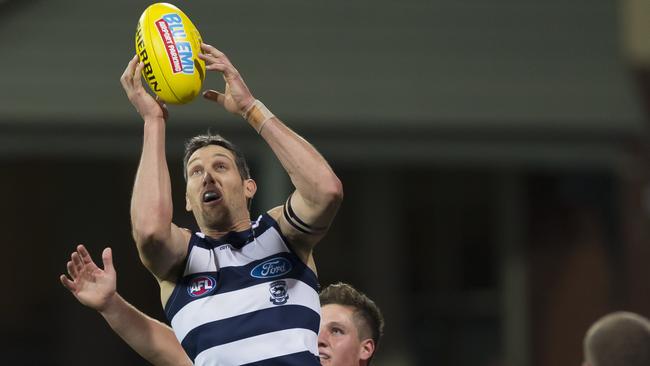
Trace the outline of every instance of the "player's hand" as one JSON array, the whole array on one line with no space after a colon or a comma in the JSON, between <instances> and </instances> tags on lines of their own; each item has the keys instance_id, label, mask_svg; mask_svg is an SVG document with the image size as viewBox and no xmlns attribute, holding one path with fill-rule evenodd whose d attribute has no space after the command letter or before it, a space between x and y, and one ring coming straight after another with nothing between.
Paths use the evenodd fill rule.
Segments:
<instances>
[{"instance_id":1,"label":"player's hand","mask_svg":"<svg viewBox=\"0 0 650 366\"><path fill-rule=\"evenodd\" d=\"M67 269L70 279L64 275L60 275L60 281L82 304L98 311L103 311L108 305L116 294L116 273L113 266L112 253L110 248L105 248L102 254L104 269L99 268L92 259L89 253L83 245L78 245L76 251L71 254L71 260L67 262Z\"/></svg>"},{"instance_id":2,"label":"player's hand","mask_svg":"<svg viewBox=\"0 0 650 366\"><path fill-rule=\"evenodd\" d=\"M225 90L223 93L213 90L207 90L203 92L204 98L217 102L221 105L228 111L235 114L242 114L253 104L255 100L236 68L232 64L225 54L212 46L202 43L200 49L204 52L199 54L199 58L205 61L207 70L215 71L220 71L223 75L225 83Z\"/></svg>"},{"instance_id":3,"label":"player's hand","mask_svg":"<svg viewBox=\"0 0 650 366\"><path fill-rule=\"evenodd\" d=\"M166 106L157 98L155 99L143 88L141 74L144 67L144 63L138 61L138 57L136 54L130 61L120 79L121 84L125 91L129 100L144 120L160 118L167 119L168 113Z\"/></svg>"}]
</instances>

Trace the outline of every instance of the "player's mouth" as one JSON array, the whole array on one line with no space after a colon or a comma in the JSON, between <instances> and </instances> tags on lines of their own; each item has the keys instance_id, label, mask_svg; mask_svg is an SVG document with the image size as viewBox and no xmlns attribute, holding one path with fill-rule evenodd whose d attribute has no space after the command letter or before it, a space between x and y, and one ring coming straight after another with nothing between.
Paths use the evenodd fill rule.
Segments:
<instances>
[{"instance_id":1,"label":"player's mouth","mask_svg":"<svg viewBox=\"0 0 650 366\"><path fill-rule=\"evenodd\" d=\"M207 190L203 193L201 197L204 204L216 204L221 201L222 197L221 193L218 190L214 189L210 189L212 190Z\"/></svg>"},{"instance_id":2,"label":"player's mouth","mask_svg":"<svg viewBox=\"0 0 650 366\"><path fill-rule=\"evenodd\" d=\"M330 355L323 353L319 353L319 359L322 360L328 360L330 359Z\"/></svg>"}]
</instances>

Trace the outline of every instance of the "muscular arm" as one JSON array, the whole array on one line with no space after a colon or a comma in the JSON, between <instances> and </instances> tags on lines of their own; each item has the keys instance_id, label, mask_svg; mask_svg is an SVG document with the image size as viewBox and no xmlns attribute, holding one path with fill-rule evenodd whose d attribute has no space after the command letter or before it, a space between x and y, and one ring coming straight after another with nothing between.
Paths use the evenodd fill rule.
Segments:
<instances>
[{"instance_id":1,"label":"muscular arm","mask_svg":"<svg viewBox=\"0 0 650 366\"><path fill-rule=\"evenodd\" d=\"M152 364L158 366L175 366L192 365L191 361L180 345L171 328L164 324L146 315L123 299L119 294L115 293L110 302L104 310L100 312L111 327L131 348Z\"/></svg>"},{"instance_id":2,"label":"muscular arm","mask_svg":"<svg viewBox=\"0 0 650 366\"><path fill-rule=\"evenodd\" d=\"M296 189L285 205L284 212L279 221L284 234L295 242L306 244L309 250L324 235L334 217L343 197L342 184L327 162L316 150L313 146L286 126L277 118L273 117L265 123L260 133L271 148L287 172Z\"/></svg>"},{"instance_id":3,"label":"muscular arm","mask_svg":"<svg viewBox=\"0 0 650 366\"><path fill-rule=\"evenodd\" d=\"M166 109L149 95L143 88L140 75L143 65L133 58L120 79L129 99L144 120L144 130L143 147L134 185L131 203L131 215L132 231L142 262L156 277L159 281L172 280L173 272L177 265L182 262L189 237L189 234L175 226L172 222L173 205L171 199L171 186L165 152L165 129Z\"/></svg>"},{"instance_id":4,"label":"muscular arm","mask_svg":"<svg viewBox=\"0 0 650 366\"><path fill-rule=\"evenodd\" d=\"M165 280L170 278L176 265L182 261L186 251L186 246L189 239L187 233L175 226L172 222L173 206L171 196L171 186L165 152L165 121L161 119L149 119L144 122L144 134L142 154L136 175L131 202L131 213L132 231L142 262L159 280Z\"/></svg>"},{"instance_id":5,"label":"muscular arm","mask_svg":"<svg viewBox=\"0 0 650 366\"><path fill-rule=\"evenodd\" d=\"M311 252L315 244L322 238L334 217L343 197L342 184L327 162L312 145L293 131L255 100L238 72L223 53L211 46L205 44L201 46L204 53L198 56L206 61L206 70L222 71L226 86L224 94L211 90L205 92L203 97L217 102L230 112L246 116L249 122L269 145L289 175L296 190L290 197L291 205L286 205L292 214L284 215L281 207L272 209L268 212L278 220L282 231L302 255L304 260L311 262Z\"/></svg>"},{"instance_id":6,"label":"muscular arm","mask_svg":"<svg viewBox=\"0 0 650 366\"><path fill-rule=\"evenodd\" d=\"M145 359L157 366L166 366L191 365L192 363L177 340L172 330L164 324L146 315L125 301L116 291L116 272L113 265L112 253L110 247L103 250L102 257L104 268L102 269L97 266L84 246L79 245L67 265L68 277L61 275L59 280L72 294L82 304L100 312L111 327L126 343Z\"/></svg>"}]
</instances>

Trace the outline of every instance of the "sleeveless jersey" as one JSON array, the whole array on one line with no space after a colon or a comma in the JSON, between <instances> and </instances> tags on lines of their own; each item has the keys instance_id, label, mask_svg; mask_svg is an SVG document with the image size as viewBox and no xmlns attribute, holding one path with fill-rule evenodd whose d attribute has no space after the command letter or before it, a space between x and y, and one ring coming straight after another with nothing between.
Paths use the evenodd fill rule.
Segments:
<instances>
[{"instance_id":1,"label":"sleeveless jersey","mask_svg":"<svg viewBox=\"0 0 650 366\"><path fill-rule=\"evenodd\" d=\"M261 365L319 366L317 339L320 320L320 305L316 275L290 249L275 220L265 213L259 217L249 230L241 232L230 232L219 239L214 239L197 232L191 236L183 275L178 281L165 307L166 314L179 341L196 366Z\"/></svg>"}]
</instances>

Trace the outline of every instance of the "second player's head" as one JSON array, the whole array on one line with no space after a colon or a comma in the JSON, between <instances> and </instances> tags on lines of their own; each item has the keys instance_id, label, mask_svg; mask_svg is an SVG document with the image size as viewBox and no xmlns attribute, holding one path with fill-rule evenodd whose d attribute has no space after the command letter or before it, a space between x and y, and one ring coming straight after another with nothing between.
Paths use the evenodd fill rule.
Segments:
<instances>
[{"instance_id":1,"label":"second player's head","mask_svg":"<svg viewBox=\"0 0 650 366\"><path fill-rule=\"evenodd\" d=\"M187 141L183 160L186 183L186 209L193 212L199 226L203 230L210 228L220 230L226 230L235 222L249 218L249 204L256 190L256 183L251 179L248 166L244 157L240 150L233 144L219 135L204 134L196 136Z\"/></svg>"},{"instance_id":2,"label":"second player's head","mask_svg":"<svg viewBox=\"0 0 650 366\"><path fill-rule=\"evenodd\" d=\"M369 365L370 361L376 350L383 332L384 321L380 310L375 303L364 294L345 283L338 283L326 287L320 292L321 310L321 320L318 343L321 365L334 366L350 366Z\"/></svg>"},{"instance_id":3,"label":"second player's head","mask_svg":"<svg viewBox=\"0 0 650 366\"><path fill-rule=\"evenodd\" d=\"M643 366L650 365L650 321L638 314L627 312L616 312L604 316L591 326L584 339L584 348L585 366Z\"/></svg>"}]
</instances>

